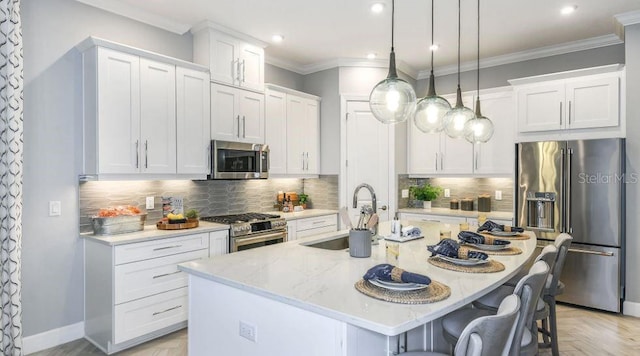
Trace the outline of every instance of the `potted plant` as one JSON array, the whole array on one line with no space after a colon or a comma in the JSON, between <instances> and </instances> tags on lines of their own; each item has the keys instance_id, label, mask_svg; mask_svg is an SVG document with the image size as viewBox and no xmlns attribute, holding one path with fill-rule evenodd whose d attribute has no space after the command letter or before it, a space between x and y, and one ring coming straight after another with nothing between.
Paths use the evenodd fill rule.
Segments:
<instances>
[{"instance_id":1,"label":"potted plant","mask_svg":"<svg viewBox=\"0 0 640 356\"><path fill-rule=\"evenodd\" d=\"M431 209L431 201L436 199L440 195L441 195L444 190L440 187L433 186L428 183L424 184L426 185L420 186L413 186L409 188L410 192L414 197L417 200L423 201L423 209Z\"/></svg>"},{"instance_id":2,"label":"potted plant","mask_svg":"<svg viewBox=\"0 0 640 356\"><path fill-rule=\"evenodd\" d=\"M299 203L302 208L305 209L307 208L308 197L310 197L306 194L302 193L303 194L299 194Z\"/></svg>"}]
</instances>

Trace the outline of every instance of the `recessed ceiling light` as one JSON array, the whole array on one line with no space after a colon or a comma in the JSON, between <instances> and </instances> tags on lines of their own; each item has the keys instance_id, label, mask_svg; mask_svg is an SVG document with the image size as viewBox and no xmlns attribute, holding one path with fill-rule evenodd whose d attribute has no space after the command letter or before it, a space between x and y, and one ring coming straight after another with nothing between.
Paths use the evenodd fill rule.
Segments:
<instances>
[{"instance_id":1,"label":"recessed ceiling light","mask_svg":"<svg viewBox=\"0 0 640 356\"><path fill-rule=\"evenodd\" d=\"M434 44L432 45L428 48L432 51L437 51L439 49L439 45L438 44Z\"/></svg>"},{"instance_id":2,"label":"recessed ceiling light","mask_svg":"<svg viewBox=\"0 0 640 356\"><path fill-rule=\"evenodd\" d=\"M568 15L576 11L577 10L577 6L576 5L572 5L570 6L566 6L561 9L561 14L566 15Z\"/></svg>"},{"instance_id":3,"label":"recessed ceiling light","mask_svg":"<svg viewBox=\"0 0 640 356\"><path fill-rule=\"evenodd\" d=\"M371 8L370 8L373 13L380 13L384 10L385 6L384 3L375 3L371 5Z\"/></svg>"},{"instance_id":4,"label":"recessed ceiling light","mask_svg":"<svg viewBox=\"0 0 640 356\"><path fill-rule=\"evenodd\" d=\"M274 34L272 37L272 41L278 43L282 42L284 40L284 36L279 34Z\"/></svg>"},{"instance_id":5,"label":"recessed ceiling light","mask_svg":"<svg viewBox=\"0 0 640 356\"><path fill-rule=\"evenodd\" d=\"M367 59L370 59L371 60L376 58L377 57L376 53L368 53L367 55Z\"/></svg>"}]
</instances>

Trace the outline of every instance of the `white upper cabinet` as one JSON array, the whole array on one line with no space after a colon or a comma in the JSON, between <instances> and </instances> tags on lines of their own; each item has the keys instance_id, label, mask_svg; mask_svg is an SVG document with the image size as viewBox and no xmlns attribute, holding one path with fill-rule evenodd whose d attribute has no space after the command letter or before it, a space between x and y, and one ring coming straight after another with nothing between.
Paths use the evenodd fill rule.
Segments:
<instances>
[{"instance_id":1,"label":"white upper cabinet","mask_svg":"<svg viewBox=\"0 0 640 356\"><path fill-rule=\"evenodd\" d=\"M500 89L484 90L480 96L483 115L491 119L494 125L494 136L486 143L473 145L463 138L453 139L448 136L444 132L431 134L424 133L417 128L412 120L408 126L408 174L413 176L482 175L507 175L513 172L514 159L513 159L515 139L515 105L513 99L513 92L510 88L504 90ZM475 96L466 92L463 96L463 103L468 107L475 110ZM455 105L455 95L446 95L445 98Z\"/></svg>"},{"instance_id":2,"label":"white upper cabinet","mask_svg":"<svg viewBox=\"0 0 640 356\"><path fill-rule=\"evenodd\" d=\"M77 46L83 52L84 112L83 138L82 142L83 166L80 179L174 179L179 175L185 178L202 179L207 174L209 134L209 77L206 69L194 64L122 45L90 37Z\"/></svg>"},{"instance_id":3,"label":"white upper cabinet","mask_svg":"<svg viewBox=\"0 0 640 356\"><path fill-rule=\"evenodd\" d=\"M211 138L219 140L255 143L264 143L265 122L264 107L264 95L259 93L252 92L219 84L211 83Z\"/></svg>"},{"instance_id":4,"label":"white upper cabinet","mask_svg":"<svg viewBox=\"0 0 640 356\"><path fill-rule=\"evenodd\" d=\"M212 81L256 91L264 92L264 49L266 43L210 22L204 22L194 27L191 31L194 38L194 62L210 67Z\"/></svg>"},{"instance_id":5,"label":"white upper cabinet","mask_svg":"<svg viewBox=\"0 0 640 356\"><path fill-rule=\"evenodd\" d=\"M210 85L208 73L179 67L176 69L177 129L177 174L201 174L205 175L209 173L210 135Z\"/></svg>"},{"instance_id":6,"label":"white upper cabinet","mask_svg":"<svg viewBox=\"0 0 640 356\"><path fill-rule=\"evenodd\" d=\"M289 89L269 84L266 94L266 125L267 125L265 142L270 148L270 174L294 176L311 176L319 174L319 137L320 133L319 124L319 98L315 96Z\"/></svg>"},{"instance_id":7,"label":"white upper cabinet","mask_svg":"<svg viewBox=\"0 0 640 356\"><path fill-rule=\"evenodd\" d=\"M547 75L538 77L515 79L510 81L516 90L518 124L517 131L526 135L535 133L554 131L558 133L573 131L588 133L590 129L606 129L600 134L611 135L618 127L622 126L620 133L624 136L624 126L621 119L620 109L623 72L618 65L606 66ZM557 140L564 137L549 137Z\"/></svg>"}]
</instances>

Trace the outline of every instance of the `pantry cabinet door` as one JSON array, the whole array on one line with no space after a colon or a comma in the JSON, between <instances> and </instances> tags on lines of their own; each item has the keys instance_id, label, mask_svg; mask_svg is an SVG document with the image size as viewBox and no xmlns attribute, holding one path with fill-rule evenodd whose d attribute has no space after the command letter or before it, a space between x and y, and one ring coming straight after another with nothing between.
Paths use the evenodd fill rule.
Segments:
<instances>
[{"instance_id":1,"label":"pantry cabinet door","mask_svg":"<svg viewBox=\"0 0 640 356\"><path fill-rule=\"evenodd\" d=\"M303 133L306 132L305 120L306 110L306 103L304 98L291 95L287 95L287 170L289 174L303 174L305 166L305 143L306 135Z\"/></svg>"},{"instance_id":2,"label":"pantry cabinet door","mask_svg":"<svg viewBox=\"0 0 640 356\"><path fill-rule=\"evenodd\" d=\"M273 90L267 90L265 96L265 142L269 147L270 151L269 162L270 160L269 174L287 174L287 137L286 133L287 127L287 113L286 109L287 105L287 94Z\"/></svg>"}]
</instances>

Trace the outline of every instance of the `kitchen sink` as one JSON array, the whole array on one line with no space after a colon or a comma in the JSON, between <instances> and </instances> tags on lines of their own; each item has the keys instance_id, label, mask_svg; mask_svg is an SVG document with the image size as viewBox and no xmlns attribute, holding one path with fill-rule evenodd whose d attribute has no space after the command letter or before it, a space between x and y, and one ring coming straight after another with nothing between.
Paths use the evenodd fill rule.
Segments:
<instances>
[{"instance_id":1,"label":"kitchen sink","mask_svg":"<svg viewBox=\"0 0 640 356\"><path fill-rule=\"evenodd\" d=\"M348 241L350 236L346 235L346 236L339 237L327 240L313 241L306 243L301 245L311 247L329 250L341 250L348 249L349 245Z\"/></svg>"}]
</instances>

